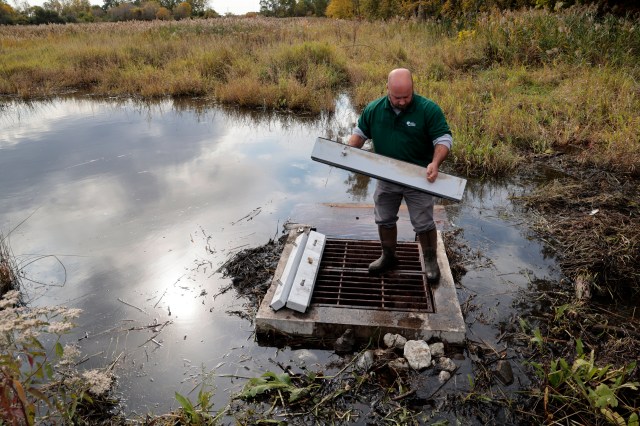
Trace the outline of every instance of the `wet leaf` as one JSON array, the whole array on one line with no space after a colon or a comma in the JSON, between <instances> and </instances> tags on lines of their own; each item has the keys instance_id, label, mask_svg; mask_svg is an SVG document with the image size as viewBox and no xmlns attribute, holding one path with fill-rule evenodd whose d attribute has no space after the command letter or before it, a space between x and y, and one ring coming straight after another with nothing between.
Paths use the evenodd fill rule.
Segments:
<instances>
[{"instance_id":1,"label":"wet leaf","mask_svg":"<svg viewBox=\"0 0 640 426\"><path fill-rule=\"evenodd\" d=\"M625 422L624 418L617 413L608 408L603 408L602 407L601 412L610 423L615 425L618 426L626 426L626 422Z\"/></svg>"},{"instance_id":2,"label":"wet leaf","mask_svg":"<svg viewBox=\"0 0 640 426\"><path fill-rule=\"evenodd\" d=\"M47 363L44 367L45 372L47 376L47 378L52 379L54 374L53 368L52 368L51 364Z\"/></svg>"},{"instance_id":3,"label":"wet leaf","mask_svg":"<svg viewBox=\"0 0 640 426\"><path fill-rule=\"evenodd\" d=\"M175 397L177 401L178 401L185 412L190 416L194 414L195 412L194 408L192 404L189 400L189 399L183 396L177 392L175 392Z\"/></svg>"},{"instance_id":4,"label":"wet leaf","mask_svg":"<svg viewBox=\"0 0 640 426\"><path fill-rule=\"evenodd\" d=\"M290 392L289 402L294 402L306 395L308 394L308 389L306 388L296 388Z\"/></svg>"},{"instance_id":5,"label":"wet leaf","mask_svg":"<svg viewBox=\"0 0 640 426\"><path fill-rule=\"evenodd\" d=\"M64 352L62 345L60 342L57 342L55 346L55 352L57 356L57 357L61 358L63 356Z\"/></svg>"},{"instance_id":6,"label":"wet leaf","mask_svg":"<svg viewBox=\"0 0 640 426\"><path fill-rule=\"evenodd\" d=\"M601 384L596 387L595 391L594 389L589 391L591 399L595 402L595 407L601 408L606 407L617 407L618 401L616 396L612 389L611 389L605 384Z\"/></svg>"},{"instance_id":7,"label":"wet leaf","mask_svg":"<svg viewBox=\"0 0 640 426\"><path fill-rule=\"evenodd\" d=\"M298 389L292 384L290 376L286 373L279 374L279 375L272 372L267 372L259 377L250 379L246 385L244 390L239 396L242 398L252 398L275 389L283 389L289 391L290 393Z\"/></svg>"}]
</instances>

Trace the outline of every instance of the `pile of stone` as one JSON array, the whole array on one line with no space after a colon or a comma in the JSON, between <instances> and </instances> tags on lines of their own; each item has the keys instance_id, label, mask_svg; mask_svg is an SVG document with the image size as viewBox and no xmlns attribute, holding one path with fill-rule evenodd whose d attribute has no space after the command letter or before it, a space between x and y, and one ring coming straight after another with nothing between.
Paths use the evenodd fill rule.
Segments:
<instances>
[{"instance_id":1,"label":"pile of stone","mask_svg":"<svg viewBox=\"0 0 640 426\"><path fill-rule=\"evenodd\" d=\"M403 355L394 358L388 361L389 367L397 371L405 371L410 369L421 371L430 368L434 368L439 371L438 376L440 383L445 383L450 379L452 374L458 367L453 360L445 356L444 344L440 342L429 344L423 340L408 340L401 335L388 333L384 336L383 341L387 349L367 350L361 355L356 362L356 367L362 370L367 370L371 368L377 360L388 358L390 352L402 351Z\"/></svg>"}]
</instances>

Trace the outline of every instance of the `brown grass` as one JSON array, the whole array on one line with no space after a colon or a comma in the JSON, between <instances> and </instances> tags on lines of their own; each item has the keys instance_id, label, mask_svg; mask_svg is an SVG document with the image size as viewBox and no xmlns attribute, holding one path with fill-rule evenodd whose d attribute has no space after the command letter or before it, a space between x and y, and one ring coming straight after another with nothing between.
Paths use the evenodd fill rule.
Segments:
<instances>
[{"instance_id":1,"label":"brown grass","mask_svg":"<svg viewBox=\"0 0 640 426\"><path fill-rule=\"evenodd\" d=\"M30 98L80 91L99 95L128 97L198 96L225 103L254 108L313 112L333 111L338 94L347 92L358 109L385 92L386 74L394 67L405 66L413 69L417 92L436 100L446 113L456 141L452 158L460 172L490 175L510 173L530 154L545 155L569 148L580 150L583 164L636 175L640 174L640 27L622 19L608 18L598 21L590 9L573 9L556 14L540 11L505 12L482 15L469 29L458 31L445 23L404 21L357 22L314 19L225 18L204 20L133 22L38 26L0 27L0 94Z\"/></svg>"},{"instance_id":2,"label":"brown grass","mask_svg":"<svg viewBox=\"0 0 640 426\"><path fill-rule=\"evenodd\" d=\"M574 176L552 182L539 188L532 194L522 198L525 204L542 215L533 227L558 251L560 265L564 272L572 281L587 280L596 294L629 301L640 298L640 219L640 182L600 171L583 170L574 172Z\"/></svg>"},{"instance_id":3,"label":"brown grass","mask_svg":"<svg viewBox=\"0 0 640 426\"><path fill-rule=\"evenodd\" d=\"M0 232L0 297L10 290L18 288L18 282L19 278L17 273L17 269L12 256L5 237Z\"/></svg>"}]
</instances>

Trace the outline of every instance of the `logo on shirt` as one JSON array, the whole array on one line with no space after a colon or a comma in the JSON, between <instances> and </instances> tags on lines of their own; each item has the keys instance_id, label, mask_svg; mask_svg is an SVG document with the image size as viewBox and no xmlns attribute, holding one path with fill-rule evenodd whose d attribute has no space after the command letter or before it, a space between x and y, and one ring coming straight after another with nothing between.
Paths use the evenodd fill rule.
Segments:
<instances>
[{"instance_id":1,"label":"logo on shirt","mask_svg":"<svg viewBox=\"0 0 640 426\"><path fill-rule=\"evenodd\" d=\"M411 121L407 121L406 124L409 127L415 127L416 125L416 123Z\"/></svg>"}]
</instances>

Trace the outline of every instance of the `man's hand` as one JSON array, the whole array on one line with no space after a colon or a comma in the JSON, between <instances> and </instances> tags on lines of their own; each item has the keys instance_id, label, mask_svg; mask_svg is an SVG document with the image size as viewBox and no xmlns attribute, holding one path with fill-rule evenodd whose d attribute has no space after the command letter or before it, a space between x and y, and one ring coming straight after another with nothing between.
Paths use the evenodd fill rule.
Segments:
<instances>
[{"instance_id":1,"label":"man's hand","mask_svg":"<svg viewBox=\"0 0 640 426\"><path fill-rule=\"evenodd\" d=\"M355 134L352 134L348 142L348 145L358 148L362 148L362 147L366 141L367 140Z\"/></svg>"},{"instance_id":2,"label":"man's hand","mask_svg":"<svg viewBox=\"0 0 640 426\"><path fill-rule=\"evenodd\" d=\"M426 173L426 177L429 182L432 183L437 179L439 166L446 158L448 156L449 150L447 146L441 144L437 144L434 149L434 153L432 162L427 166Z\"/></svg>"},{"instance_id":3,"label":"man's hand","mask_svg":"<svg viewBox=\"0 0 640 426\"><path fill-rule=\"evenodd\" d=\"M427 166L426 173L426 177L429 182L433 183L436 179L438 175L438 165L433 162Z\"/></svg>"}]
</instances>

